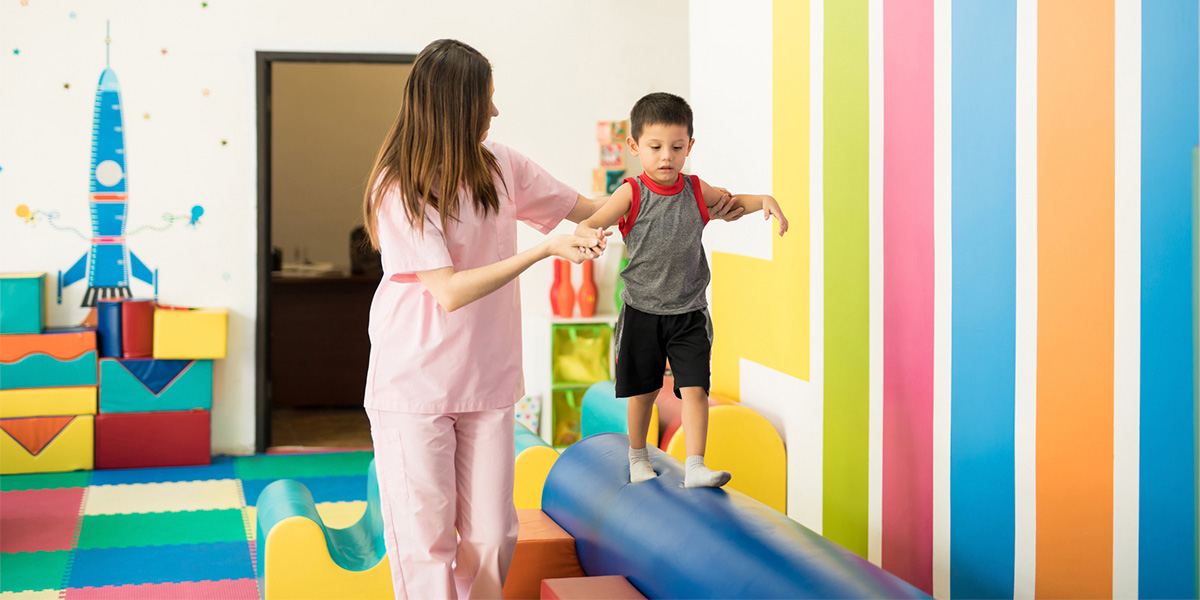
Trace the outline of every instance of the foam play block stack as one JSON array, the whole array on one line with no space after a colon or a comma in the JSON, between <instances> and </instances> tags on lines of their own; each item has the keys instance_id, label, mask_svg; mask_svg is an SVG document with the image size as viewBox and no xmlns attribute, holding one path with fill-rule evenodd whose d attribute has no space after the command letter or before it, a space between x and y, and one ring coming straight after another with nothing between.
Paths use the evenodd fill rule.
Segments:
<instances>
[{"instance_id":1,"label":"foam play block stack","mask_svg":"<svg viewBox=\"0 0 1200 600\"><path fill-rule=\"evenodd\" d=\"M224 358L227 314L224 309L197 309L154 306L152 302L132 300L101 303L99 317L105 354L113 358L100 358L99 414L96 419L96 468L103 469L201 465L210 464L211 412L213 393L213 359Z\"/></svg>"},{"instance_id":2,"label":"foam play block stack","mask_svg":"<svg viewBox=\"0 0 1200 600\"><path fill-rule=\"evenodd\" d=\"M98 379L96 333L92 328L44 328L38 333L10 334L0 335L0 474L55 472L94 468L94 416L97 410L97 387ZM41 287L25 289L27 294L40 293ZM35 304L18 299L17 305L29 307Z\"/></svg>"}]
</instances>

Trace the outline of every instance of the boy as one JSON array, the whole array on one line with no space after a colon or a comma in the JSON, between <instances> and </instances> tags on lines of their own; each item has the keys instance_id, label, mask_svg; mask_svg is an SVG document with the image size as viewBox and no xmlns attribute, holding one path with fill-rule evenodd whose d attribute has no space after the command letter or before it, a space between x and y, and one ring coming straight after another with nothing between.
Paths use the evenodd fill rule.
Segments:
<instances>
[{"instance_id":1,"label":"boy","mask_svg":"<svg viewBox=\"0 0 1200 600\"><path fill-rule=\"evenodd\" d=\"M706 292L711 276L701 238L709 217L709 209L728 197L728 193L680 171L694 143L692 112L686 101L670 93L652 93L640 99L631 110L631 136L626 141L633 155L639 157L645 172L636 178L627 178L601 209L578 225L576 236L598 236L600 231L618 222L631 260L621 275L624 282L623 305L616 327L616 397L628 397L629 462L632 484L658 476L647 458L646 438L654 401L662 384L665 361L669 359L675 382L675 395L681 398L686 451L685 487L721 487L730 480L730 472L709 470L702 461L706 446L712 327L707 308ZM740 207L747 213L762 209L765 218L776 217L780 236L786 232L788 223L775 199L768 195L733 195L731 213Z\"/></svg>"}]
</instances>

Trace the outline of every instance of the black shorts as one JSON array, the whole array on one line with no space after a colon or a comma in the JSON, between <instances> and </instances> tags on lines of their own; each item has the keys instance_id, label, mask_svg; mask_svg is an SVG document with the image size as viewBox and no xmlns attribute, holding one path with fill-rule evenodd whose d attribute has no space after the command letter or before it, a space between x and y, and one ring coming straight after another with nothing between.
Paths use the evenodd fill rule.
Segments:
<instances>
[{"instance_id":1,"label":"black shorts","mask_svg":"<svg viewBox=\"0 0 1200 600\"><path fill-rule=\"evenodd\" d=\"M708 311L704 309L676 315L658 315L639 311L626 303L623 307L616 326L615 341L617 350L615 395L624 398L653 392L662 387L666 363L668 357L674 380L674 393L679 398L681 388L694 386L703 388L707 394L710 388L710 364L712 341L712 326Z\"/></svg>"}]
</instances>

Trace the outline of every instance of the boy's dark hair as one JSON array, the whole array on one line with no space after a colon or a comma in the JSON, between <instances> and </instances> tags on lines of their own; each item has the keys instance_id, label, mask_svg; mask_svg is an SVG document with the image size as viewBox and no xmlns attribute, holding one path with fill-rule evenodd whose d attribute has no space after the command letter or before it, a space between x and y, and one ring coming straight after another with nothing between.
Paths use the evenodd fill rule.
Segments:
<instances>
[{"instance_id":1,"label":"boy's dark hair","mask_svg":"<svg viewBox=\"0 0 1200 600\"><path fill-rule=\"evenodd\" d=\"M693 111L684 99L676 95L664 92L657 92L646 95L636 102L631 111L631 133L634 140L639 140L644 127L657 124L668 125L686 125L689 138L693 137Z\"/></svg>"}]
</instances>

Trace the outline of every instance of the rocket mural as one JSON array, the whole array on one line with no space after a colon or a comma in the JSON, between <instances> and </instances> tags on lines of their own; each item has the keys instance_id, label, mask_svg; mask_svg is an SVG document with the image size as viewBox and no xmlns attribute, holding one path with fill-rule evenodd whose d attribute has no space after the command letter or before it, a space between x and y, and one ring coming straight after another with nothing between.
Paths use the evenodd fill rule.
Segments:
<instances>
[{"instance_id":1,"label":"rocket mural","mask_svg":"<svg viewBox=\"0 0 1200 600\"><path fill-rule=\"evenodd\" d=\"M58 272L58 302L62 302L62 289L88 276L88 287L81 306L90 307L100 298L133 296L130 289L130 276L153 286L157 297L157 270L152 272L126 245L126 228L128 209L128 183L120 86L116 75L109 65L107 45L112 41L106 36L106 67L100 77L95 96L92 135L89 200L92 231L91 249L64 273Z\"/></svg>"}]
</instances>

